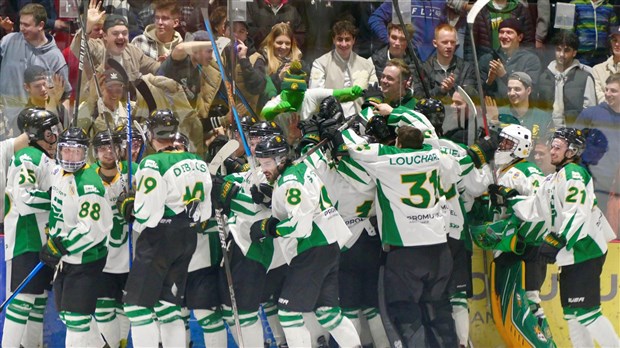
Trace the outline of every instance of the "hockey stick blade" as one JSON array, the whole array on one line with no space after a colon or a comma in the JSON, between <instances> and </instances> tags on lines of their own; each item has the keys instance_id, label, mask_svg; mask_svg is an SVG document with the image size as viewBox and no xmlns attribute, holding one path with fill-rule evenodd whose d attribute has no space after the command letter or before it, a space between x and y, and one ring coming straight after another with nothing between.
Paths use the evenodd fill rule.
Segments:
<instances>
[{"instance_id":1,"label":"hockey stick blade","mask_svg":"<svg viewBox=\"0 0 620 348\"><path fill-rule=\"evenodd\" d=\"M239 146L239 142L233 139L228 141L217 153L211 161L208 166L209 171L211 175L216 175L218 170L222 165L225 159L229 157L237 150Z\"/></svg>"},{"instance_id":2,"label":"hockey stick blade","mask_svg":"<svg viewBox=\"0 0 620 348\"><path fill-rule=\"evenodd\" d=\"M134 81L130 81L127 73L123 66L115 59L109 58L106 62L108 66L115 70L119 72L124 81L131 83L134 87L142 96L146 103L149 110L149 115L157 109L157 105L150 89L143 80L139 78Z\"/></svg>"},{"instance_id":3,"label":"hockey stick blade","mask_svg":"<svg viewBox=\"0 0 620 348\"><path fill-rule=\"evenodd\" d=\"M483 8L488 4L490 0L477 0L474 4L470 10L467 15L467 23L469 24L473 24L477 16L482 9Z\"/></svg>"}]
</instances>

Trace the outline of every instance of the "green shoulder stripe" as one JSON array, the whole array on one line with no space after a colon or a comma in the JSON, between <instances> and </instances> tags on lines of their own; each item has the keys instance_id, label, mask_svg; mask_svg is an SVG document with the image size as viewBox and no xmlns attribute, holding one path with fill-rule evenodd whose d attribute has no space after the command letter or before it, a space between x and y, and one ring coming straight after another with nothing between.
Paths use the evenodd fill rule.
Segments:
<instances>
[{"instance_id":1,"label":"green shoulder stripe","mask_svg":"<svg viewBox=\"0 0 620 348\"><path fill-rule=\"evenodd\" d=\"M566 175L566 180L574 180L583 181L584 185L588 185L591 179L591 177L584 167L574 163L568 163L564 168Z\"/></svg>"},{"instance_id":2,"label":"green shoulder stripe","mask_svg":"<svg viewBox=\"0 0 620 348\"><path fill-rule=\"evenodd\" d=\"M88 194L95 193L98 195L103 197L105 193L105 188L101 179L96 170L88 165L86 165L83 169L75 173L75 179L78 192L78 195L81 196Z\"/></svg>"},{"instance_id":3,"label":"green shoulder stripe","mask_svg":"<svg viewBox=\"0 0 620 348\"><path fill-rule=\"evenodd\" d=\"M307 165L302 162L296 165L289 166L282 174L278 179L278 185L282 185L289 181L297 181L303 185L305 181L304 179L304 175L307 169Z\"/></svg>"},{"instance_id":4,"label":"green shoulder stripe","mask_svg":"<svg viewBox=\"0 0 620 348\"><path fill-rule=\"evenodd\" d=\"M15 154L14 161L15 168L23 164L23 162L30 162L37 166L39 165L44 154L42 151L34 147L30 146L20 150Z\"/></svg>"}]
</instances>

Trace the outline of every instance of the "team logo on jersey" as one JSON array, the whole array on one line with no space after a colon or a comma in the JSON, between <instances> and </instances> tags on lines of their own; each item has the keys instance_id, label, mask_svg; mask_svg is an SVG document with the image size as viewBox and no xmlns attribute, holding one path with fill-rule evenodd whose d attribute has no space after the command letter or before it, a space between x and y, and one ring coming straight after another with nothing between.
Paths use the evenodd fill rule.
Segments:
<instances>
[{"instance_id":1,"label":"team logo on jersey","mask_svg":"<svg viewBox=\"0 0 620 348\"><path fill-rule=\"evenodd\" d=\"M23 155L19 157L21 162L32 162L32 158L27 154L23 154Z\"/></svg>"},{"instance_id":2,"label":"team logo on jersey","mask_svg":"<svg viewBox=\"0 0 620 348\"><path fill-rule=\"evenodd\" d=\"M84 190L85 194L92 193L97 193L100 191L93 185L84 185Z\"/></svg>"},{"instance_id":3,"label":"team logo on jersey","mask_svg":"<svg viewBox=\"0 0 620 348\"><path fill-rule=\"evenodd\" d=\"M144 167L146 168L150 168L155 170L159 170L158 163L152 160L148 159L145 161Z\"/></svg>"}]
</instances>

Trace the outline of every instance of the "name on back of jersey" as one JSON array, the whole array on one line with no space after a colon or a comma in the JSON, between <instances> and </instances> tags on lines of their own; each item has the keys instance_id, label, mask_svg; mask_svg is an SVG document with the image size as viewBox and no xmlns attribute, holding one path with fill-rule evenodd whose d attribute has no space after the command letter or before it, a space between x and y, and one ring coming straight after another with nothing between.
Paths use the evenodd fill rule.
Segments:
<instances>
[{"instance_id":1,"label":"name on back of jersey","mask_svg":"<svg viewBox=\"0 0 620 348\"><path fill-rule=\"evenodd\" d=\"M394 157L390 158L389 165L407 165L420 164L438 161L439 159L436 153L429 153L425 154L410 156L404 156Z\"/></svg>"},{"instance_id":2,"label":"name on back of jersey","mask_svg":"<svg viewBox=\"0 0 620 348\"><path fill-rule=\"evenodd\" d=\"M199 161L191 161L193 162L188 162L180 164L180 165L173 168L173 174L177 177L181 175L182 173L189 172L196 170L202 172L206 172L207 170L207 166L205 162Z\"/></svg>"}]
</instances>

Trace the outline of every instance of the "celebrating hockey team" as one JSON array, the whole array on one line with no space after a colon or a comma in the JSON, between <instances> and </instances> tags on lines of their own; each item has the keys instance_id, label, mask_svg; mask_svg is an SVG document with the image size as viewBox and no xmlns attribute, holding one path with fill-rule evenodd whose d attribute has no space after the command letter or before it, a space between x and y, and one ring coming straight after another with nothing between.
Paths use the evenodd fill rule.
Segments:
<instances>
[{"instance_id":1,"label":"celebrating hockey team","mask_svg":"<svg viewBox=\"0 0 620 348\"><path fill-rule=\"evenodd\" d=\"M101 348L245 347L360 348L587 347L620 348L620 31L620 1L433 0L377 1L319 0L84 0L0 1L0 238L5 265L0 269L0 341L3 348L76 347Z\"/></svg>"}]
</instances>

